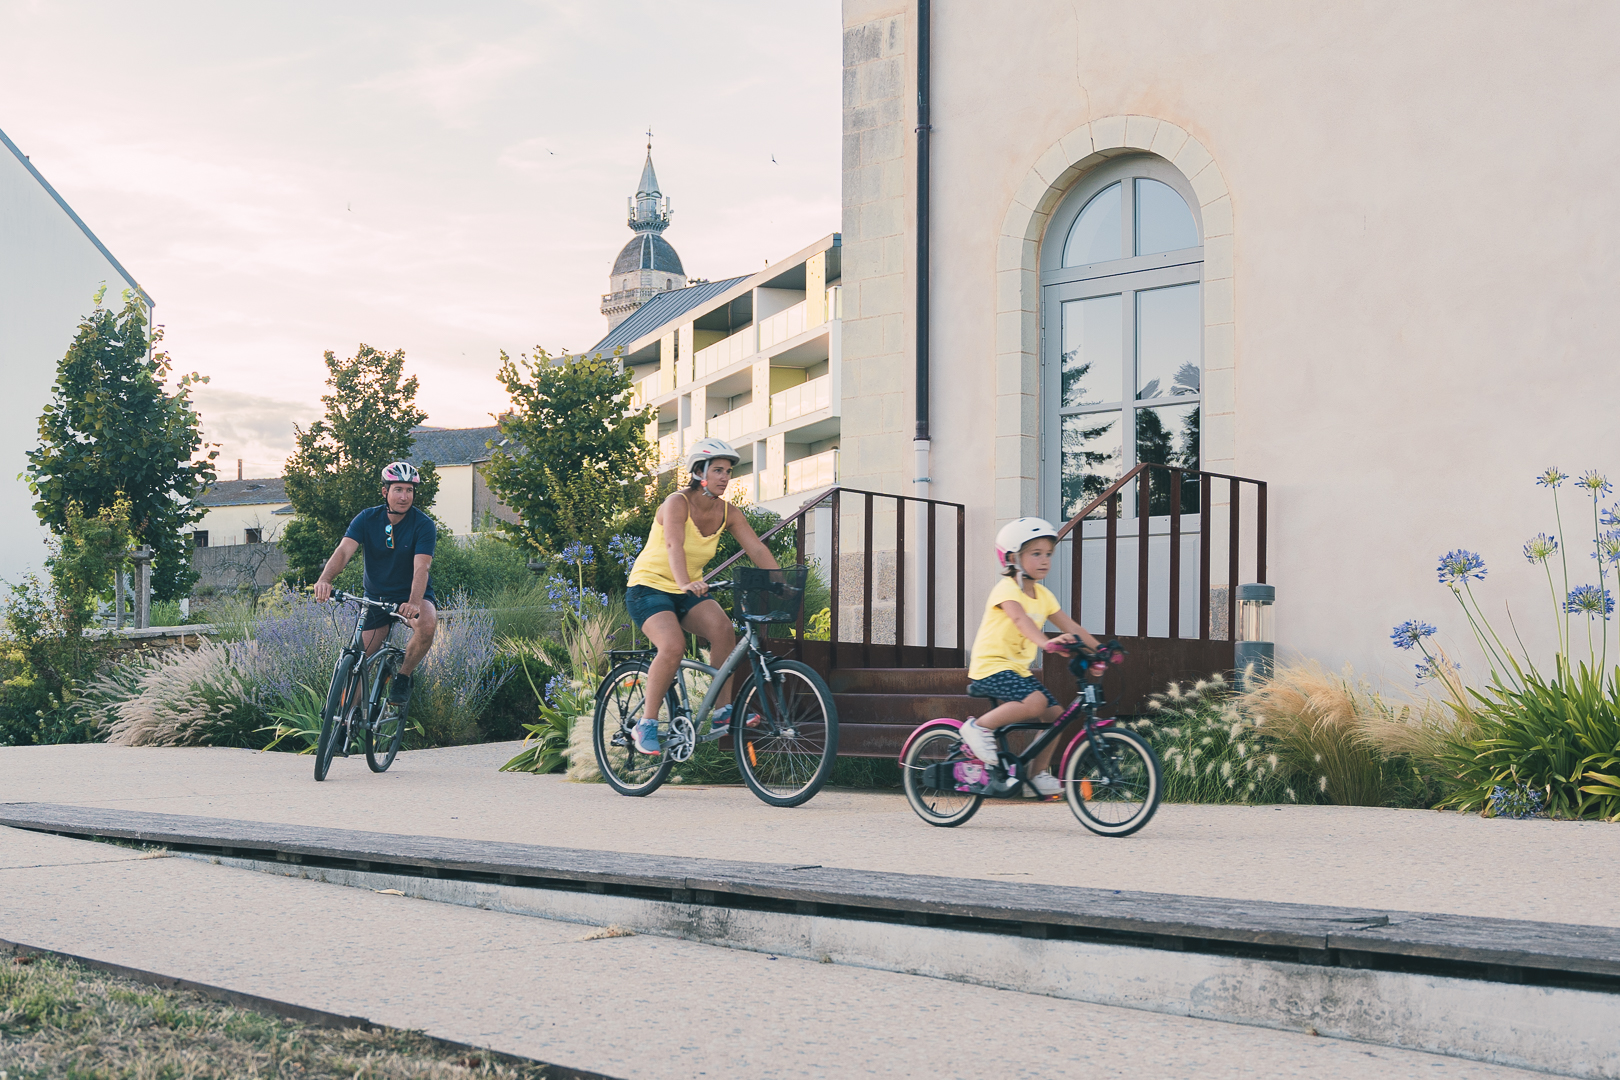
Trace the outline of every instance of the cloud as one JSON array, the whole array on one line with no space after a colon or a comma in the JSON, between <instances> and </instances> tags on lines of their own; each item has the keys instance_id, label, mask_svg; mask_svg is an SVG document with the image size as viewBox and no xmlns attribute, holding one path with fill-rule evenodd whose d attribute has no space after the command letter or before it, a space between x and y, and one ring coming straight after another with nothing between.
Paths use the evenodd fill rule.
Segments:
<instances>
[{"instance_id":1,"label":"cloud","mask_svg":"<svg viewBox=\"0 0 1620 1080\"><path fill-rule=\"evenodd\" d=\"M261 395L216 389L205 384L194 391L197 410L202 420L206 441L221 444L217 467L222 478L235 478L235 459L243 458L245 476L279 476L284 460L294 449L294 424L306 425L321 414L319 403L285 401Z\"/></svg>"}]
</instances>

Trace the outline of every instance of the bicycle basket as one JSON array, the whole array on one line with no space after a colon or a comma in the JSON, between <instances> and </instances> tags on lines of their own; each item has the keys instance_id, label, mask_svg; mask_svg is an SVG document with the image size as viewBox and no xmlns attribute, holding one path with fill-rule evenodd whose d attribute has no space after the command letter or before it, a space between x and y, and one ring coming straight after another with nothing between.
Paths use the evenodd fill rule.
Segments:
<instances>
[{"instance_id":1,"label":"bicycle basket","mask_svg":"<svg viewBox=\"0 0 1620 1080\"><path fill-rule=\"evenodd\" d=\"M796 566L777 570L767 570L755 568L735 568L733 572L734 592L743 619L757 623L792 623L798 618L808 577L808 566Z\"/></svg>"}]
</instances>

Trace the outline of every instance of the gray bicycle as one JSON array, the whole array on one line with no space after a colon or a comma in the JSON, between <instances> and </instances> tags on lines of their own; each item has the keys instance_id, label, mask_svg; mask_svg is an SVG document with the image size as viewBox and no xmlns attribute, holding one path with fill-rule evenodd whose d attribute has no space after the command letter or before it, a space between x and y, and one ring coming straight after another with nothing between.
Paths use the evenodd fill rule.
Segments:
<instances>
[{"instance_id":1,"label":"gray bicycle","mask_svg":"<svg viewBox=\"0 0 1620 1080\"><path fill-rule=\"evenodd\" d=\"M395 622L406 622L397 612L398 604L384 603L334 590L331 598L339 604L356 603L358 610L351 639L337 659L322 716L322 727L315 751L314 780L324 781L334 756L348 757L354 741L362 740L369 769L378 773L386 771L394 759L402 741L408 707L387 701L392 682L404 657L404 650L387 643L367 658L363 646L363 629L367 608L383 611Z\"/></svg>"},{"instance_id":2,"label":"gray bicycle","mask_svg":"<svg viewBox=\"0 0 1620 1080\"><path fill-rule=\"evenodd\" d=\"M645 716L647 672L656 650L627 650L611 653L614 665L597 690L592 732L596 761L605 781L622 795L649 795L666 781L675 765L689 760L699 745L731 737L738 769L751 792L771 806L795 807L815 796L830 775L837 754L838 718L832 695L824 680L809 665L775 656L764 647L762 627L797 620L809 569L802 566L773 570L737 568L732 581L710 583L710 590L732 589L744 624L742 639L718 668L685 658L657 717L661 754L644 754L635 748L631 728ZM748 673L738 691L730 725L716 732L710 720L720 689L746 664ZM707 690L694 710L688 686L691 676L709 679Z\"/></svg>"}]
</instances>

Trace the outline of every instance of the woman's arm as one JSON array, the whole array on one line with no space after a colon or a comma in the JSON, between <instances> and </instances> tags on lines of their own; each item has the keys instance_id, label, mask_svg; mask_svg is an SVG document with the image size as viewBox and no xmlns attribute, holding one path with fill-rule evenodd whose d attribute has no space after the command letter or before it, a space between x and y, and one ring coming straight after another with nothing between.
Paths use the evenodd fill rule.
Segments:
<instances>
[{"instance_id":1,"label":"woman's arm","mask_svg":"<svg viewBox=\"0 0 1620 1080\"><path fill-rule=\"evenodd\" d=\"M678 492L668 498L659 510L663 517L665 544L672 577L682 590L698 596L705 596L709 587L701 580L690 581L684 549L685 526L689 516L687 502Z\"/></svg>"},{"instance_id":2,"label":"woman's arm","mask_svg":"<svg viewBox=\"0 0 1620 1080\"><path fill-rule=\"evenodd\" d=\"M756 567L763 569L779 569L779 565L769 550L758 537L740 509L734 519L730 513L731 506L728 504L725 511L727 524L743 551L752 561Z\"/></svg>"}]
</instances>

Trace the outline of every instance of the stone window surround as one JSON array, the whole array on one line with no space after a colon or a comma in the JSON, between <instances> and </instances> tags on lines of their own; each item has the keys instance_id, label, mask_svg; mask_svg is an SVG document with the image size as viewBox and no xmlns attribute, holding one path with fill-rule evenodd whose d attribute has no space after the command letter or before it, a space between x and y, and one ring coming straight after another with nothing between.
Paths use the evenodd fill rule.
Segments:
<instances>
[{"instance_id":1,"label":"stone window surround","mask_svg":"<svg viewBox=\"0 0 1620 1080\"><path fill-rule=\"evenodd\" d=\"M1195 137L1170 121L1133 113L1094 120L1058 140L1039 157L1013 195L998 238L996 269L996 361L995 512L997 525L1040 511L1040 249L1053 211L1081 177L1105 161L1129 153L1152 153L1170 162L1186 177L1196 195L1203 227L1204 261L1204 409L1201 434L1205 470L1230 472L1235 462L1235 327L1233 284L1233 218L1229 190L1211 154Z\"/></svg>"}]
</instances>

